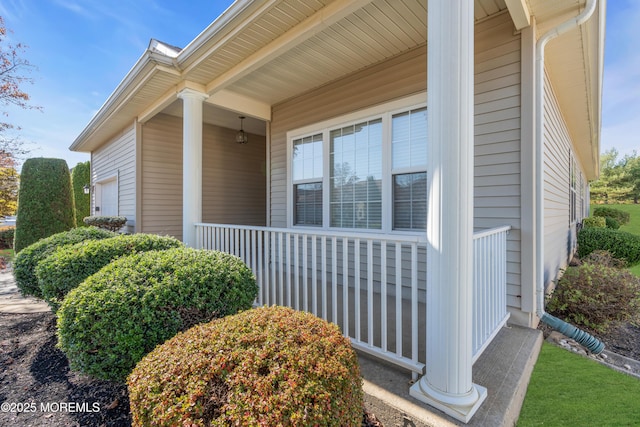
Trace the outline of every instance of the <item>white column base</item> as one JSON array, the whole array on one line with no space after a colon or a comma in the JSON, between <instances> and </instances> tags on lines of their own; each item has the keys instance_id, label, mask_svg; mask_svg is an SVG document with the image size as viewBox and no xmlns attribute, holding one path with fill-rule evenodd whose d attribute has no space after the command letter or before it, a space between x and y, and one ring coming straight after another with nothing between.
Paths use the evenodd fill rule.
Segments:
<instances>
[{"instance_id":1,"label":"white column base","mask_svg":"<svg viewBox=\"0 0 640 427\"><path fill-rule=\"evenodd\" d=\"M467 424L487 397L487 389L477 384L472 384L472 388L468 393L461 395L448 394L430 387L425 376L410 387L410 395L420 401L438 409L450 416Z\"/></svg>"}]
</instances>

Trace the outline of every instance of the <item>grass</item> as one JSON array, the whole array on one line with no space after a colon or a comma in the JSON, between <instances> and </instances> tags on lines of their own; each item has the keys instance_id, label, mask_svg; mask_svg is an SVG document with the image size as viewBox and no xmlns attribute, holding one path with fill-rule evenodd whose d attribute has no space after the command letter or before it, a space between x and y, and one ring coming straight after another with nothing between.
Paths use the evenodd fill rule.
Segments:
<instances>
[{"instance_id":1,"label":"grass","mask_svg":"<svg viewBox=\"0 0 640 427\"><path fill-rule=\"evenodd\" d=\"M517 425L518 427L541 426L629 426L638 425L640 418L640 406L637 401L640 394L640 380L613 370L596 362L545 342L542 347L538 361L534 369Z\"/></svg>"},{"instance_id":2,"label":"grass","mask_svg":"<svg viewBox=\"0 0 640 427\"><path fill-rule=\"evenodd\" d=\"M577 355L545 342L542 348L531 378L517 425L518 427L541 426L634 426L640 423L640 406L637 401L640 394L640 381L633 377L620 373L587 358ZM640 205L626 204L622 205L606 205L630 213L630 223L619 228L624 231L640 235ZM640 276L640 264L629 268L633 274ZM591 205L592 211L598 205Z\"/></svg>"}]
</instances>

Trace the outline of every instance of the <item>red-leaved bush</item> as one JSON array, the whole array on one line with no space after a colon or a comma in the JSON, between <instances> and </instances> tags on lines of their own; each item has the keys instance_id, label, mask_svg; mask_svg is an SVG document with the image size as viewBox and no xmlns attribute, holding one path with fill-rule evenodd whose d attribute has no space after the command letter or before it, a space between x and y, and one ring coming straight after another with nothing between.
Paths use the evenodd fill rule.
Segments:
<instances>
[{"instance_id":1,"label":"red-leaved bush","mask_svg":"<svg viewBox=\"0 0 640 427\"><path fill-rule=\"evenodd\" d=\"M131 411L134 426L309 426L359 426L362 419L363 398L362 385L357 358L348 340L340 332L338 327L310 314L274 306L254 309L196 326L178 335L159 346L140 361L128 378Z\"/></svg>"}]
</instances>

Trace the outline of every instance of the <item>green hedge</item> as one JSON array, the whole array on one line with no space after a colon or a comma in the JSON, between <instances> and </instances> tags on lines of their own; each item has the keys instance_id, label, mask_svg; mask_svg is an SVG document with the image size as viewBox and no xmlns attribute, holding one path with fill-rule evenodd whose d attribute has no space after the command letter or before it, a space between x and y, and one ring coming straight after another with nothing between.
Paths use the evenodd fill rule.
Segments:
<instances>
[{"instance_id":1,"label":"green hedge","mask_svg":"<svg viewBox=\"0 0 640 427\"><path fill-rule=\"evenodd\" d=\"M250 308L257 295L258 289L252 272L239 258L226 253L184 248L177 248L164 251L153 251L119 258L88 278L65 297L57 313L59 345L68 357L71 367L98 378L123 381L141 358L159 344L194 325Z\"/></svg>"},{"instance_id":2,"label":"green hedge","mask_svg":"<svg viewBox=\"0 0 640 427\"><path fill-rule=\"evenodd\" d=\"M585 228L590 227L604 228L606 226L606 222L604 217L589 217L583 219L583 224Z\"/></svg>"},{"instance_id":3,"label":"green hedge","mask_svg":"<svg viewBox=\"0 0 640 427\"><path fill-rule=\"evenodd\" d=\"M577 241L578 247L577 251L580 258L585 257L596 250L602 250L610 252L615 258L624 259L630 266L640 262L640 236L618 230L603 228L587 227L579 231Z\"/></svg>"},{"instance_id":4,"label":"green hedge","mask_svg":"<svg viewBox=\"0 0 640 427\"><path fill-rule=\"evenodd\" d=\"M12 249L14 241L15 233L15 226L5 226L0 228L0 249Z\"/></svg>"},{"instance_id":5,"label":"green hedge","mask_svg":"<svg viewBox=\"0 0 640 427\"><path fill-rule=\"evenodd\" d=\"M620 228L621 225L619 221L614 218L608 217L606 217L605 220L606 229L607 228L616 230Z\"/></svg>"},{"instance_id":6,"label":"green hedge","mask_svg":"<svg viewBox=\"0 0 640 427\"><path fill-rule=\"evenodd\" d=\"M123 235L101 240L84 241L73 245L67 245L60 247L36 266L36 275L43 298L48 302L55 312L68 292L75 288L87 278L118 257L141 252L169 249L184 246L181 242L172 237L140 233L132 235Z\"/></svg>"},{"instance_id":7,"label":"green hedge","mask_svg":"<svg viewBox=\"0 0 640 427\"><path fill-rule=\"evenodd\" d=\"M86 161L77 164L71 171L71 179L75 208L75 214L76 224L78 227L85 226L82 219L90 215L90 210L91 194L84 194L84 187L91 185L91 171L90 162Z\"/></svg>"},{"instance_id":8,"label":"green hedge","mask_svg":"<svg viewBox=\"0 0 640 427\"><path fill-rule=\"evenodd\" d=\"M66 161L62 159L38 158L33 158L25 161L22 170L18 198L19 202L18 206L14 248L17 253L41 239L57 233L69 230L75 227L75 218L74 205L69 171Z\"/></svg>"},{"instance_id":9,"label":"green hedge","mask_svg":"<svg viewBox=\"0 0 640 427\"><path fill-rule=\"evenodd\" d=\"M362 422L363 392L357 357L348 339L343 336L338 327L308 313L294 311L289 308L273 306L254 309L194 327L159 346L139 363L128 378L130 404L133 426L256 426L360 426Z\"/></svg>"},{"instance_id":10,"label":"green hedge","mask_svg":"<svg viewBox=\"0 0 640 427\"><path fill-rule=\"evenodd\" d=\"M92 226L116 232L120 230L127 222L127 218L123 216L91 216L83 218L83 222L87 225Z\"/></svg>"},{"instance_id":11,"label":"green hedge","mask_svg":"<svg viewBox=\"0 0 640 427\"><path fill-rule=\"evenodd\" d=\"M598 206L593 209L593 216L598 217L605 217L603 218L609 217L614 219L618 221L622 225L628 224L630 219L630 213L614 208L603 206Z\"/></svg>"},{"instance_id":12,"label":"green hedge","mask_svg":"<svg viewBox=\"0 0 640 427\"><path fill-rule=\"evenodd\" d=\"M87 240L94 240L115 237L114 233L105 230L101 230L94 227L83 227L56 234L41 240L20 251L16 256L14 263L14 274L17 286L24 295L29 295L38 297L42 297L38 281L35 272L38 263L54 252L57 247L76 243Z\"/></svg>"}]
</instances>

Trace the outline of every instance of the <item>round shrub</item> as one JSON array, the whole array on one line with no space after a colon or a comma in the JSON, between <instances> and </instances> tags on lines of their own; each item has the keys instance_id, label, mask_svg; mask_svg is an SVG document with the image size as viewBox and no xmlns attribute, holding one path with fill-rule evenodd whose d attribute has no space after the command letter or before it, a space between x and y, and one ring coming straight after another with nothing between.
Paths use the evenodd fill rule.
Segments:
<instances>
[{"instance_id":1,"label":"round shrub","mask_svg":"<svg viewBox=\"0 0 640 427\"><path fill-rule=\"evenodd\" d=\"M94 227L83 227L64 232L58 233L47 238L41 240L29 246L18 253L14 261L14 274L17 286L24 295L30 295L38 297L42 297L35 270L39 262L49 256L57 247L76 243L87 240L95 240L115 237L114 233L105 230L101 230Z\"/></svg>"},{"instance_id":2,"label":"round shrub","mask_svg":"<svg viewBox=\"0 0 640 427\"><path fill-rule=\"evenodd\" d=\"M196 324L238 312L251 307L258 290L253 273L239 258L226 253L184 248L176 248L163 251L151 251L119 258L88 278L65 297L57 313L59 346L66 354L72 368L98 378L123 381L140 359L157 345Z\"/></svg>"},{"instance_id":3,"label":"round shrub","mask_svg":"<svg viewBox=\"0 0 640 427\"><path fill-rule=\"evenodd\" d=\"M620 224L619 221L614 218L608 217L606 217L605 220L606 229L607 228L616 230L620 228Z\"/></svg>"},{"instance_id":4,"label":"round shrub","mask_svg":"<svg viewBox=\"0 0 640 427\"><path fill-rule=\"evenodd\" d=\"M605 228L606 224L605 218L601 217L589 217L583 219L583 225L585 228L592 227Z\"/></svg>"},{"instance_id":5,"label":"round shrub","mask_svg":"<svg viewBox=\"0 0 640 427\"><path fill-rule=\"evenodd\" d=\"M630 217L630 213L614 208L604 206L600 206L593 209L593 216L598 217L602 217L607 218L605 217L613 218L616 220L622 225L628 224Z\"/></svg>"},{"instance_id":6,"label":"round shrub","mask_svg":"<svg viewBox=\"0 0 640 427\"><path fill-rule=\"evenodd\" d=\"M361 379L356 355L349 342L336 326L305 312L298 312L289 308L273 306L254 309L194 327L159 346L139 363L128 378L130 405L134 426L166 426L193 425L222 426L233 425L296 426L357 426L361 424L363 399Z\"/></svg>"},{"instance_id":7,"label":"round shrub","mask_svg":"<svg viewBox=\"0 0 640 427\"><path fill-rule=\"evenodd\" d=\"M57 248L53 253L39 263L36 268L36 275L42 296L50 305L55 312L68 292L75 288L87 278L115 259L121 256L141 252L169 249L184 246L180 241L172 237L138 233L133 235L121 235L107 239L86 241Z\"/></svg>"},{"instance_id":8,"label":"round shrub","mask_svg":"<svg viewBox=\"0 0 640 427\"><path fill-rule=\"evenodd\" d=\"M90 215L90 210L91 194L84 194L84 187L91 184L91 172L90 161L78 163L71 171L71 182L73 193L75 208L75 212L76 224L78 227L85 226L82 219Z\"/></svg>"},{"instance_id":9,"label":"round shrub","mask_svg":"<svg viewBox=\"0 0 640 427\"><path fill-rule=\"evenodd\" d=\"M61 159L41 158L32 158L26 160L22 168L18 198L19 202L18 206L14 248L16 253L41 239L57 233L69 230L75 227L75 217L74 206L69 169L65 160Z\"/></svg>"},{"instance_id":10,"label":"round shrub","mask_svg":"<svg viewBox=\"0 0 640 427\"><path fill-rule=\"evenodd\" d=\"M570 322L587 328L597 332L605 332L613 325L630 320L636 317L640 309L640 279L627 270L599 264L584 263L578 267L568 267L559 281L556 288L549 301L547 307L549 312Z\"/></svg>"},{"instance_id":11,"label":"round shrub","mask_svg":"<svg viewBox=\"0 0 640 427\"><path fill-rule=\"evenodd\" d=\"M640 262L640 236L618 230L606 228L600 228L588 227L582 229L578 234L577 242L578 248L578 255L581 259L585 257L595 250L604 250L610 252L613 257L626 260L627 264L631 266Z\"/></svg>"}]
</instances>

